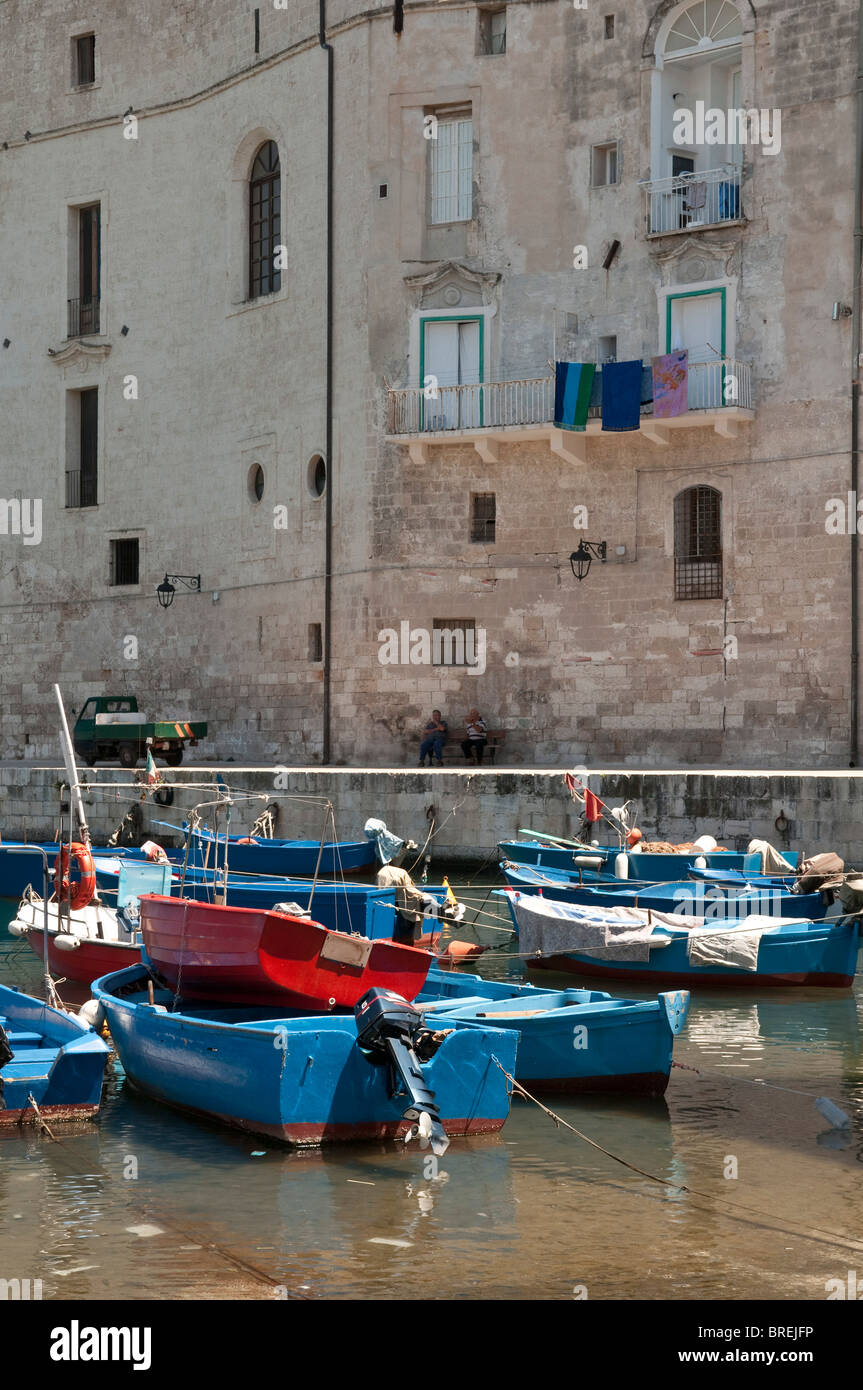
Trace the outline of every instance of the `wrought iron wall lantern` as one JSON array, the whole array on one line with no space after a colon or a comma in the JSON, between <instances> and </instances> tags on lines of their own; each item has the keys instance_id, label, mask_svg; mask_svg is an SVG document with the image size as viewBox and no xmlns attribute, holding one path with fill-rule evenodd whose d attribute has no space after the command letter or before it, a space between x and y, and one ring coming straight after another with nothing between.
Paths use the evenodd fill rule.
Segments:
<instances>
[{"instance_id":1,"label":"wrought iron wall lantern","mask_svg":"<svg viewBox=\"0 0 863 1390\"><path fill-rule=\"evenodd\" d=\"M570 556L570 562L573 574L579 582L585 578L589 571L593 557L599 558L602 564L606 563L607 541L596 543L581 540L577 549Z\"/></svg>"},{"instance_id":2,"label":"wrought iron wall lantern","mask_svg":"<svg viewBox=\"0 0 863 1390\"><path fill-rule=\"evenodd\" d=\"M163 581L156 589L159 604L166 610L173 602L177 584L181 584L192 592L201 592L201 576L170 575L166 573Z\"/></svg>"}]
</instances>

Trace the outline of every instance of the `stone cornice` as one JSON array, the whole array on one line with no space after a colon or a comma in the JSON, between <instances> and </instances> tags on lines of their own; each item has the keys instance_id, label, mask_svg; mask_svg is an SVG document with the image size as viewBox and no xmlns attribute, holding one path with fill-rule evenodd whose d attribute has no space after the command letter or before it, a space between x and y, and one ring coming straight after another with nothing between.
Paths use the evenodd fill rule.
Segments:
<instances>
[{"instance_id":1,"label":"stone cornice","mask_svg":"<svg viewBox=\"0 0 863 1390\"><path fill-rule=\"evenodd\" d=\"M52 361L59 366L73 365L77 362L82 368L92 363L97 363L105 360L111 352L112 345L106 342L100 343L86 342L76 339L66 344L62 349L56 351L48 350Z\"/></svg>"},{"instance_id":2,"label":"stone cornice","mask_svg":"<svg viewBox=\"0 0 863 1390\"><path fill-rule=\"evenodd\" d=\"M485 272L472 270L459 262L448 261L440 264L432 270L404 277L405 286L414 291L425 291L432 290L451 280L458 280L466 284L474 286L481 292L484 302L488 302L488 298L503 277L497 272Z\"/></svg>"}]
</instances>

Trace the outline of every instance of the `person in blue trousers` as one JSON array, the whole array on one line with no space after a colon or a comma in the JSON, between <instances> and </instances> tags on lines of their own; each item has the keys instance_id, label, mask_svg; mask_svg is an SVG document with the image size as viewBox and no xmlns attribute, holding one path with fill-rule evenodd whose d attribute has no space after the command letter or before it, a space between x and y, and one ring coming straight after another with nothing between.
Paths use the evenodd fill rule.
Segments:
<instances>
[{"instance_id":1,"label":"person in blue trousers","mask_svg":"<svg viewBox=\"0 0 863 1390\"><path fill-rule=\"evenodd\" d=\"M448 731L448 725L442 718L440 710L435 709L432 713L432 717L424 729L425 737L421 744L419 754L419 766L425 767L427 757L433 757L435 765L442 766L442 754Z\"/></svg>"}]
</instances>

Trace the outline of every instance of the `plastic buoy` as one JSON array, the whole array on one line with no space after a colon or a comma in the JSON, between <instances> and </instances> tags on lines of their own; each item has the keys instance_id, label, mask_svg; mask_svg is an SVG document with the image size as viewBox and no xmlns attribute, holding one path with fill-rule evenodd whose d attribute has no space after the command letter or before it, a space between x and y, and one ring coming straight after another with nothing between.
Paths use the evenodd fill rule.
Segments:
<instances>
[{"instance_id":1,"label":"plastic buoy","mask_svg":"<svg viewBox=\"0 0 863 1390\"><path fill-rule=\"evenodd\" d=\"M701 869L706 869L707 865L706 859L703 855L699 855L694 861L694 867Z\"/></svg>"},{"instance_id":2,"label":"plastic buoy","mask_svg":"<svg viewBox=\"0 0 863 1390\"><path fill-rule=\"evenodd\" d=\"M16 920L9 924L8 930L13 936L20 937L26 936L32 928L30 924L20 922Z\"/></svg>"},{"instance_id":3,"label":"plastic buoy","mask_svg":"<svg viewBox=\"0 0 863 1390\"><path fill-rule=\"evenodd\" d=\"M488 947L475 943L458 940L450 940L443 954L448 955L452 958L458 960L471 958L482 954Z\"/></svg>"},{"instance_id":4,"label":"plastic buoy","mask_svg":"<svg viewBox=\"0 0 863 1390\"><path fill-rule=\"evenodd\" d=\"M62 951L73 951L78 949L81 944L81 939L71 934L63 933L58 933L53 937L53 941L57 948Z\"/></svg>"},{"instance_id":5,"label":"plastic buoy","mask_svg":"<svg viewBox=\"0 0 863 1390\"><path fill-rule=\"evenodd\" d=\"M628 880L628 855L623 852L619 852L615 859L614 873L616 878L623 880Z\"/></svg>"},{"instance_id":6,"label":"plastic buoy","mask_svg":"<svg viewBox=\"0 0 863 1390\"><path fill-rule=\"evenodd\" d=\"M816 1108L833 1127L839 1129L851 1128L851 1121L848 1115L827 1097L818 1097L815 1102Z\"/></svg>"},{"instance_id":7,"label":"plastic buoy","mask_svg":"<svg viewBox=\"0 0 863 1390\"><path fill-rule=\"evenodd\" d=\"M78 1017L97 1031L101 1031L105 1018L104 1006L98 1000L90 999L78 1009Z\"/></svg>"},{"instance_id":8,"label":"plastic buoy","mask_svg":"<svg viewBox=\"0 0 863 1390\"><path fill-rule=\"evenodd\" d=\"M702 835L694 841L694 846L705 853L714 852L717 848L717 842L713 836L709 835Z\"/></svg>"}]
</instances>

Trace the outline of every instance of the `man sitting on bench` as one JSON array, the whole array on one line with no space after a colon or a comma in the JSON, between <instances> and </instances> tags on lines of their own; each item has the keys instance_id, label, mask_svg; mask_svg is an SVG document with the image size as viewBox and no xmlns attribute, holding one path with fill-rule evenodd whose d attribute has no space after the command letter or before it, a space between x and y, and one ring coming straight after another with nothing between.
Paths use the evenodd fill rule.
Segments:
<instances>
[{"instance_id":1,"label":"man sitting on bench","mask_svg":"<svg viewBox=\"0 0 863 1390\"><path fill-rule=\"evenodd\" d=\"M487 725L474 707L469 713L466 720L466 727L467 737L461 745L465 758L468 763L472 762L471 750L475 751L477 764L482 765L484 751L487 741Z\"/></svg>"},{"instance_id":2,"label":"man sitting on bench","mask_svg":"<svg viewBox=\"0 0 863 1390\"><path fill-rule=\"evenodd\" d=\"M427 756L433 757L437 766L442 766L442 755L448 732L448 725L442 718L440 710L435 709L432 713L432 718L424 728L425 737L421 744L419 752L419 766L424 767Z\"/></svg>"}]
</instances>

